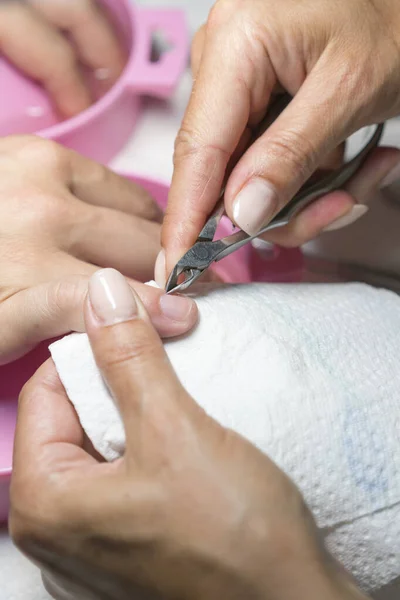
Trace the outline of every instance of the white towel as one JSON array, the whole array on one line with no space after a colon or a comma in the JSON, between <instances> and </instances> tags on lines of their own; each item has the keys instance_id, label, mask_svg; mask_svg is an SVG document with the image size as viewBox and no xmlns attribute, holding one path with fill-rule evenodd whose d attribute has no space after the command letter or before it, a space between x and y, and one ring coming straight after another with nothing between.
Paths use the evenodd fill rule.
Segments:
<instances>
[{"instance_id":1,"label":"white towel","mask_svg":"<svg viewBox=\"0 0 400 600\"><path fill-rule=\"evenodd\" d=\"M366 590L371 591L391 582L400 575L400 370L397 363L400 352L400 299L392 293L360 285L253 285L211 289L198 298L200 322L195 331L186 337L164 344L170 359L185 387L212 417L248 438L289 474L300 488L313 512L332 552L357 578ZM50 349L61 379L85 429L98 451L111 461L124 452L124 433L120 417L96 367L86 334L73 334L52 345Z\"/></svg>"}]
</instances>

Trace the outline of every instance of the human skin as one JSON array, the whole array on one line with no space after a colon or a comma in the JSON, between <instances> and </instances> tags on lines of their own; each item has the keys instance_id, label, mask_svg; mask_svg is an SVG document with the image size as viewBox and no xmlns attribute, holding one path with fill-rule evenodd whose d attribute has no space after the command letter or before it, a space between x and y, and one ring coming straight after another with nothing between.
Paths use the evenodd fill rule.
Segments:
<instances>
[{"instance_id":1,"label":"human skin","mask_svg":"<svg viewBox=\"0 0 400 600\"><path fill-rule=\"evenodd\" d=\"M285 205L318 168L333 165L332 156L344 140L361 127L386 120L400 113L400 14L396 0L340 0L336 2L307 0L217 0L206 23L193 42L192 64L194 75L193 91L175 145L174 173L162 238L163 252L159 259L159 268L167 276L176 262L194 241L218 197L224 180L227 180L225 202L227 213L237 225L248 233L255 234ZM325 196L306 209L286 228L269 234L268 240L287 246L300 245L332 226L345 226L366 213L362 207L377 188L400 176L399 152L380 148L374 152L367 164L344 190ZM294 97L289 106L262 137L249 146L250 134L264 116L272 100L284 90Z\"/></svg>"},{"instance_id":2,"label":"human skin","mask_svg":"<svg viewBox=\"0 0 400 600\"><path fill-rule=\"evenodd\" d=\"M50 360L41 368L22 391L18 416L11 497L10 532L18 546L44 570L47 587L56 598L78 597L84 599L124 600L129 598L207 600L233 599L268 600L366 600L350 579L328 554L319 537L316 524L301 495L290 479L267 457L245 439L211 419L187 393L176 376L141 301L118 272L107 268L91 276L85 308L86 328L96 360L123 418L126 434L126 450L122 459L105 464L89 445Z\"/></svg>"},{"instance_id":3,"label":"human skin","mask_svg":"<svg viewBox=\"0 0 400 600\"><path fill-rule=\"evenodd\" d=\"M0 52L19 68L28 75L41 83L47 90L61 116L70 117L89 107L93 99L83 76L82 65L100 74L99 84L104 92L113 85L121 73L127 59L114 29L97 0L1 0L0 5Z\"/></svg>"},{"instance_id":4,"label":"human skin","mask_svg":"<svg viewBox=\"0 0 400 600\"><path fill-rule=\"evenodd\" d=\"M40 342L73 331L84 331L83 306L89 277L100 267L116 267L126 275L141 297L161 335L166 337L183 334L197 322L197 308L192 300L177 296L166 296L163 292L140 283L153 278L155 258L160 248L161 211L148 193L139 186L117 175L106 168L52 142L31 136L19 136L0 139L0 331L0 365L24 355Z\"/></svg>"}]
</instances>

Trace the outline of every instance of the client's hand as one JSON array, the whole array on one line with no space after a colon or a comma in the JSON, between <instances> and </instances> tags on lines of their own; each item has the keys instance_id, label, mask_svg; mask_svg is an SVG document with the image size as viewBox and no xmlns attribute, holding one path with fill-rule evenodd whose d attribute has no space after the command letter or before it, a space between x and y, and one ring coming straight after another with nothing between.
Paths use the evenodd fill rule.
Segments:
<instances>
[{"instance_id":1,"label":"client's hand","mask_svg":"<svg viewBox=\"0 0 400 600\"><path fill-rule=\"evenodd\" d=\"M0 140L0 365L27 352L40 341L72 331L84 330L82 308L87 289L87 279L101 266L111 266L119 269L127 276L144 281L153 278L155 256L159 250L161 212L149 195L138 186L103 167L53 143L33 137L11 137ZM166 296L159 291L140 284L134 284L161 335L165 336L182 334L193 326L197 318L195 303L188 299Z\"/></svg>"},{"instance_id":2,"label":"client's hand","mask_svg":"<svg viewBox=\"0 0 400 600\"><path fill-rule=\"evenodd\" d=\"M213 421L184 390L172 369L162 345L140 301L119 274L112 270L97 272L91 279L85 310L86 326L97 362L121 412L126 430L126 453L122 459L106 464L98 459L87 443L75 412L68 400L51 361L45 364L25 388L21 396L15 448L12 490L11 534L18 546L50 574L48 589L57 597L65 599L54 579L70 586L70 590L80 598L129 599L136 598L199 599L328 600L364 598L328 556L319 540L313 519L296 487L268 458L241 437Z\"/></svg>"},{"instance_id":3,"label":"client's hand","mask_svg":"<svg viewBox=\"0 0 400 600\"><path fill-rule=\"evenodd\" d=\"M98 72L104 92L113 85L121 73L125 62L124 52L120 47L117 35L103 11L98 0L1 0L0 5L0 52L24 72L44 85L60 113L66 117L72 116L87 108L93 100L82 76L81 65ZM64 34L69 34L69 40Z\"/></svg>"}]
</instances>

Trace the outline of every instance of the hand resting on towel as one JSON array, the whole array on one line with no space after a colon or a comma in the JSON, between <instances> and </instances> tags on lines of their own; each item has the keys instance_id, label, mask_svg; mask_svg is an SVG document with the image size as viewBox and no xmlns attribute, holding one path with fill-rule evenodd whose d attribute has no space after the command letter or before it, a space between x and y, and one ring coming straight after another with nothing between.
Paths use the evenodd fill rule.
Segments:
<instances>
[{"instance_id":1,"label":"hand resting on towel","mask_svg":"<svg viewBox=\"0 0 400 600\"><path fill-rule=\"evenodd\" d=\"M181 385L140 300L120 275L104 270L91 277L85 311L85 323L96 360L121 413L126 431L126 454L112 463L103 462L86 440L76 414L50 361L43 366L22 392L16 437L12 491L11 533L18 546L49 574L49 590L57 594L57 585L51 583L52 577L68 583L79 598L130 599L134 597L182 599L345 600L365 599L346 574L331 559L320 540L313 518L295 484L264 454L232 430L223 427L206 414Z\"/></svg>"}]
</instances>

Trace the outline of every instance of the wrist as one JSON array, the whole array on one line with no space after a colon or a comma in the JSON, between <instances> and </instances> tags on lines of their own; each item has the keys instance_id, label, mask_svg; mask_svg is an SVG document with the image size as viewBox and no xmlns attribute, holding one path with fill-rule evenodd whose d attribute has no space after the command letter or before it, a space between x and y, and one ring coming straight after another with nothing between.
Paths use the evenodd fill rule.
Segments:
<instances>
[{"instance_id":1,"label":"wrist","mask_svg":"<svg viewBox=\"0 0 400 600\"><path fill-rule=\"evenodd\" d=\"M327 554L321 561L305 564L303 560L293 571L282 569L287 575L280 582L275 584L269 579L262 588L260 597L272 600L321 600L321 597L325 600L369 600L367 596L361 591L348 573L335 561Z\"/></svg>"},{"instance_id":2,"label":"wrist","mask_svg":"<svg viewBox=\"0 0 400 600\"><path fill-rule=\"evenodd\" d=\"M339 600L368 600L367 596L360 590L350 574L327 551L321 539L311 514L306 509L298 523L302 524L299 530L296 524L280 528L273 535L260 544L245 544L242 546L248 550L245 554L246 558L238 569L241 576L241 580L249 582L255 598L274 600Z\"/></svg>"}]
</instances>

